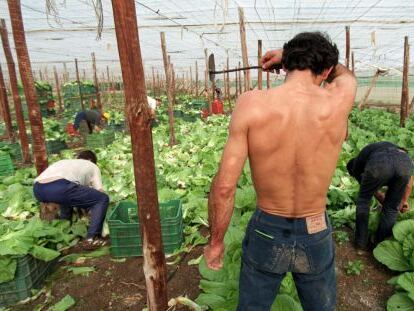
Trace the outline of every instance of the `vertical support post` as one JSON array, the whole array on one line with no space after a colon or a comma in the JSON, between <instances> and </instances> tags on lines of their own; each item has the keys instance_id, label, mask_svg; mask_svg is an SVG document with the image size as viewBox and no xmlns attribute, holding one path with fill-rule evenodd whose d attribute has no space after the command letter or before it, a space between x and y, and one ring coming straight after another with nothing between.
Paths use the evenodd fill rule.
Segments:
<instances>
[{"instance_id":1,"label":"vertical support post","mask_svg":"<svg viewBox=\"0 0 414 311\"><path fill-rule=\"evenodd\" d=\"M60 113L63 109L62 104L62 100L60 90L60 84L58 74L56 68L56 66L53 67L54 73L54 75L56 87L56 91L58 98L59 111Z\"/></svg>"},{"instance_id":2,"label":"vertical support post","mask_svg":"<svg viewBox=\"0 0 414 311\"><path fill-rule=\"evenodd\" d=\"M33 150L35 166L38 174L42 172L47 168L48 164L42 118L39 103L38 105L37 97L31 66L29 55L26 43L22 14L19 0L8 0L9 11L12 27L15 46L19 69L21 78L28 107L29 117L31 128L33 143Z\"/></svg>"},{"instance_id":3,"label":"vertical support post","mask_svg":"<svg viewBox=\"0 0 414 311\"><path fill-rule=\"evenodd\" d=\"M209 76L208 59L208 52L206 48L204 49L205 59L205 86L206 100L209 102L208 87ZM211 104L209 104L209 111L210 109Z\"/></svg>"},{"instance_id":4,"label":"vertical support post","mask_svg":"<svg viewBox=\"0 0 414 311\"><path fill-rule=\"evenodd\" d=\"M153 66L152 69L152 86L153 96L156 97L156 88L155 71Z\"/></svg>"},{"instance_id":5,"label":"vertical support post","mask_svg":"<svg viewBox=\"0 0 414 311\"><path fill-rule=\"evenodd\" d=\"M67 69L66 62L63 62L64 73L63 76L64 83L68 82L69 78L69 75Z\"/></svg>"},{"instance_id":6,"label":"vertical support post","mask_svg":"<svg viewBox=\"0 0 414 311\"><path fill-rule=\"evenodd\" d=\"M266 72L266 81L267 89L270 89L270 72Z\"/></svg>"},{"instance_id":7,"label":"vertical support post","mask_svg":"<svg viewBox=\"0 0 414 311\"><path fill-rule=\"evenodd\" d=\"M0 67L0 98L1 110L6 127L6 135L9 140L13 140L14 139L13 134L12 122L9 105L6 87L5 86L4 79L1 66Z\"/></svg>"},{"instance_id":8,"label":"vertical support post","mask_svg":"<svg viewBox=\"0 0 414 311\"><path fill-rule=\"evenodd\" d=\"M98 109L102 111L103 108L101 99L100 92L99 82L97 74L96 59L95 54L93 51L91 55L92 57L93 71L94 81L96 93L97 105Z\"/></svg>"},{"instance_id":9,"label":"vertical support post","mask_svg":"<svg viewBox=\"0 0 414 311\"><path fill-rule=\"evenodd\" d=\"M249 67L248 58L246 35L244 16L244 12L243 8L239 7L238 9L239 15L240 35L242 52L243 67ZM249 92L250 88L250 70L244 70L244 90Z\"/></svg>"},{"instance_id":10,"label":"vertical support post","mask_svg":"<svg viewBox=\"0 0 414 311\"><path fill-rule=\"evenodd\" d=\"M85 110L83 99L83 96L81 86L80 79L79 75L78 62L77 58L75 58L75 62L76 76L78 88L80 100L81 106L83 111L84 110Z\"/></svg>"},{"instance_id":11,"label":"vertical support post","mask_svg":"<svg viewBox=\"0 0 414 311\"><path fill-rule=\"evenodd\" d=\"M238 84L239 84L238 81L238 73L239 72L235 71L235 90L236 88L235 93L236 99L239 95L239 91Z\"/></svg>"},{"instance_id":12,"label":"vertical support post","mask_svg":"<svg viewBox=\"0 0 414 311\"><path fill-rule=\"evenodd\" d=\"M355 73L355 64L354 57L354 53L352 50L351 57L352 69L352 73Z\"/></svg>"},{"instance_id":13,"label":"vertical support post","mask_svg":"<svg viewBox=\"0 0 414 311\"><path fill-rule=\"evenodd\" d=\"M41 69L37 70L39 71L39 77L41 81L44 81L43 73L42 73Z\"/></svg>"},{"instance_id":14,"label":"vertical support post","mask_svg":"<svg viewBox=\"0 0 414 311\"><path fill-rule=\"evenodd\" d=\"M86 69L81 70L83 71L82 80L86 80Z\"/></svg>"},{"instance_id":15,"label":"vertical support post","mask_svg":"<svg viewBox=\"0 0 414 311\"><path fill-rule=\"evenodd\" d=\"M239 83L239 88L240 96L243 92L242 84L241 71L238 71L238 73L239 79L238 77ZM239 62L239 67L237 68L242 68L241 66L241 62Z\"/></svg>"},{"instance_id":16,"label":"vertical support post","mask_svg":"<svg viewBox=\"0 0 414 311\"><path fill-rule=\"evenodd\" d=\"M7 63L9 78L10 85L12 92L16 118L18 128L19 132L19 138L21 146L22 152L22 158L24 163L30 163L31 161L28 139L26 131L26 127L23 113L21 99L19 94L18 85L18 81L15 64L12 55L8 37L8 32L6 26L5 20L1 18L0 25L0 30L2 43L5 56Z\"/></svg>"},{"instance_id":17,"label":"vertical support post","mask_svg":"<svg viewBox=\"0 0 414 311\"><path fill-rule=\"evenodd\" d=\"M228 103L229 111L232 111L231 97L230 90L230 75L228 71L225 75L226 75L226 83L227 95L227 99ZM227 51L226 68L227 70L231 69L229 67L229 60L228 51Z\"/></svg>"},{"instance_id":18,"label":"vertical support post","mask_svg":"<svg viewBox=\"0 0 414 311\"><path fill-rule=\"evenodd\" d=\"M151 115L148 107L138 30L136 14L135 1L131 0L120 1L112 0L112 3L117 40L125 91L126 113L130 128L135 180L142 240L144 260L143 268L146 281L148 310L153 311L163 311L168 309L167 302L167 278L165 258L163 249L155 172L155 167L151 127Z\"/></svg>"},{"instance_id":19,"label":"vertical support post","mask_svg":"<svg viewBox=\"0 0 414 311\"><path fill-rule=\"evenodd\" d=\"M195 96L198 97L199 88L199 84L198 69L198 64L196 60L195 62Z\"/></svg>"},{"instance_id":20,"label":"vertical support post","mask_svg":"<svg viewBox=\"0 0 414 311\"><path fill-rule=\"evenodd\" d=\"M260 66L260 69L258 69L258 89L261 90L262 90L263 79L262 76L262 68L261 70L262 64L262 40L258 40L258 66Z\"/></svg>"},{"instance_id":21,"label":"vertical support post","mask_svg":"<svg viewBox=\"0 0 414 311\"><path fill-rule=\"evenodd\" d=\"M401 100L400 121L400 127L404 127L405 125L405 119L407 118L408 114L408 108L409 94L408 85L409 63L409 49L408 36L404 36L404 52L403 73L402 87Z\"/></svg>"},{"instance_id":22,"label":"vertical support post","mask_svg":"<svg viewBox=\"0 0 414 311\"><path fill-rule=\"evenodd\" d=\"M169 62L168 60L166 44L165 33L161 31L160 35L161 39L161 43L165 73L166 82L167 90L168 105L169 125L169 133L170 131L169 144L171 146L176 145L175 131L174 126L173 103L172 87L171 85L173 82L173 78Z\"/></svg>"},{"instance_id":23,"label":"vertical support post","mask_svg":"<svg viewBox=\"0 0 414 311\"><path fill-rule=\"evenodd\" d=\"M192 66L190 66L189 70L190 80L189 78L190 88L190 94L194 95L193 77L192 72Z\"/></svg>"},{"instance_id":24,"label":"vertical support post","mask_svg":"<svg viewBox=\"0 0 414 311\"><path fill-rule=\"evenodd\" d=\"M161 85L160 76L158 70L157 71L157 82L158 96L162 95L161 94Z\"/></svg>"},{"instance_id":25,"label":"vertical support post","mask_svg":"<svg viewBox=\"0 0 414 311\"><path fill-rule=\"evenodd\" d=\"M346 36L346 52L345 54L346 58L345 63L348 70L350 67L350 26L345 26Z\"/></svg>"}]
</instances>

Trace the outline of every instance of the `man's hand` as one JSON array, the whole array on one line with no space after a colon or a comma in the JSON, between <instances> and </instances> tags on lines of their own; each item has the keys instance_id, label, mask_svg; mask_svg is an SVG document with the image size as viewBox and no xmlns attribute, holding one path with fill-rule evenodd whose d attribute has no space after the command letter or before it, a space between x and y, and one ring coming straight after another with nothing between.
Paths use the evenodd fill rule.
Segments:
<instances>
[{"instance_id":1,"label":"man's hand","mask_svg":"<svg viewBox=\"0 0 414 311\"><path fill-rule=\"evenodd\" d=\"M223 264L224 251L225 247L223 241L222 243L213 245L209 244L204 249L204 254L207 266L211 269L214 270L219 270L222 268Z\"/></svg>"},{"instance_id":2,"label":"man's hand","mask_svg":"<svg viewBox=\"0 0 414 311\"><path fill-rule=\"evenodd\" d=\"M280 67L282 58L283 50L284 49L279 49L277 50L273 50L266 52L264 56L262 58L262 64L263 70L267 71L271 71L275 69L275 67ZM276 69L277 73L279 73L279 69Z\"/></svg>"},{"instance_id":3,"label":"man's hand","mask_svg":"<svg viewBox=\"0 0 414 311\"><path fill-rule=\"evenodd\" d=\"M399 209L401 213L404 213L409 211L410 210L410 206L409 206L408 202L403 203L401 204Z\"/></svg>"}]
</instances>

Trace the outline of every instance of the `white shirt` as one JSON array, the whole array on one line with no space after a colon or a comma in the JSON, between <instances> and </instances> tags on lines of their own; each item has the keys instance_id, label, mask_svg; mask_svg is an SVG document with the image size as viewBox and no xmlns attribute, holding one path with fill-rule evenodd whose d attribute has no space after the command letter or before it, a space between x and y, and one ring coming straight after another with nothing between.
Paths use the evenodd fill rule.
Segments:
<instances>
[{"instance_id":1,"label":"white shirt","mask_svg":"<svg viewBox=\"0 0 414 311\"><path fill-rule=\"evenodd\" d=\"M149 107L153 110L157 109L156 108L157 103L155 99L151 97L147 96L147 99Z\"/></svg>"},{"instance_id":2,"label":"white shirt","mask_svg":"<svg viewBox=\"0 0 414 311\"><path fill-rule=\"evenodd\" d=\"M97 190L101 190L103 188L101 178L101 174L99 168L95 164L88 160L80 159L66 159L55 162L51 165L36 178L34 182L49 182L60 179L65 179L70 181L84 186L91 187Z\"/></svg>"}]
</instances>

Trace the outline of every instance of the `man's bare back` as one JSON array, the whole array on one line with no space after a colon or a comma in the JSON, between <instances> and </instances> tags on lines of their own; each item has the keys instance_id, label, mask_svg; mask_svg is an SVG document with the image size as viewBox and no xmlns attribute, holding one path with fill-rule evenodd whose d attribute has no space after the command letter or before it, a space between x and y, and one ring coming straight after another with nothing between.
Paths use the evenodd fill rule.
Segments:
<instances>
[{"instance_id":1,"label":"man's bare back","mask_svg":"<svg viewBox=\"0 0 414 311\"><path fill-rule=\"evenodd\" d=\"M305 217L320 214L325 210L326 196L343 140L346 134L347 116L352 103L347 103L345 98L336 92L311 84L306 84L293 79L278 87L265 91L253 91L243 94L239 99L240 116L248 123L248 156L257 197L257 204L259 208L268 213L286 217Z\"/></svg>"}]
</instances>

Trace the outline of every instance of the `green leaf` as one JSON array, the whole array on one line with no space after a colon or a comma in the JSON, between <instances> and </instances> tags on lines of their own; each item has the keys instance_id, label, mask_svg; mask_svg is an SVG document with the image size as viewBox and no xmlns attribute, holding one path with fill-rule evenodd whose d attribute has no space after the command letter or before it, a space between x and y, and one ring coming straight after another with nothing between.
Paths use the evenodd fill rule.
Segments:
<instances>
[{"instance_id":1,"label":"green leaf","mask_svg":"<svg viewBox=\"0 0 414 311\"><path fill-rule=\"evenodd\" d=\"M413 300L410 299L406 293L395 293L387 302L387 311L414 311L414 304Z\"/></svg>"},{"instance_id":2,"label":"green leaf","mask_svg":"<svg viewBox=\"0 0 414 311\"><path fill-rule=\"evenodd\" d=\"M225 303L226 303L226 299L221 296L213 294L207 294L203 293L198 296L198 298L194 301L199 305L209 306L209 307L214 310L220 308L221 305Z\"/></svg>"},{"instance_id":3,"label":"green leaf","mask_svg":"<svg viewBox=\"0 0 414 311\"><path fill-rule=\"evenodd\" d=\"M380 262L385 265L392 270L401 271L408 271L412 269L410 263L404 255L400 242L387 240L382 242L374 249L373 253L375 258Z\"/></svg>"},{"instance_id":4,"label":"green leaf","mask_svg":"<svg viewBox=\"0 0 414 311\"><path fill-rule=\"evenodd\" d=\"M404 220L397 223L395 225L393 228L393 235L396 240L400 242L401 242L412 233L414 233L414 220L412 219L407 219L409 220Z\"/></svg>"},{"instance_id":5,"label":"green leaf","mask_svg":"<svg viewBox=\"0 0 414 311\"><path fill-rule=\"evenodd\" d=\"M286 294L279 294L276 298L275 302L272 306L271 311L277 311L281 310L286 311L301 311L303 310L300 304L296 301L290 296Z\"/></svg>"},{"instance_id":6,"label":"green leaf","mask_svg":"<svg viewBox=\"0 0 414 311\"><path fill-rule=\"evenodd\" d=\"M33 245L33 247L31 251L29 252L36 258L45 261L50 261L56 258L60 255L60 252L50 249L36 245Z\"/></svg>"},{"instance_id":7,"label":"green leaf","mask_svg":"<svg viewBox=\"0 0 414 311\"><path fill-rule=\"evenodd\" d=\"M397 281L397 285L398 285L409 293L414 293L414 272L407 272L398 277Z\"/></svg>"},{"instance_id":8,"label":"green leaf","mask_svg":"<svg viewBox=\"0 0 414 311\"><path fill-rule=\"evenodd\" d=\"M68 310L73 306L74 306L76 302L75 301L70 295L67 295L57 303L50 308L49 311L64 311Z\"/></svg>"},{"instance_id":9,"label":"green leaf","mask_svg":"<svg viewBox=\"0 0 414 311\"><path fill-rule=\"evenodd\" d=\"M17 260L13 258L9 257L0 257L0 283L6 282L14 279L16 269L17 265Z\"/></svg>"},{"instance_id":10,"label":"green leaf","mask_svg":"<svg viewBox=\"0 0 414 311\"><path fill-rule=\"evenodd\" d=\"M67 270L75 275L84 275L89 276L90 273L96 271L94 267L67 267Z\"/></svg>"}]
</instances>

